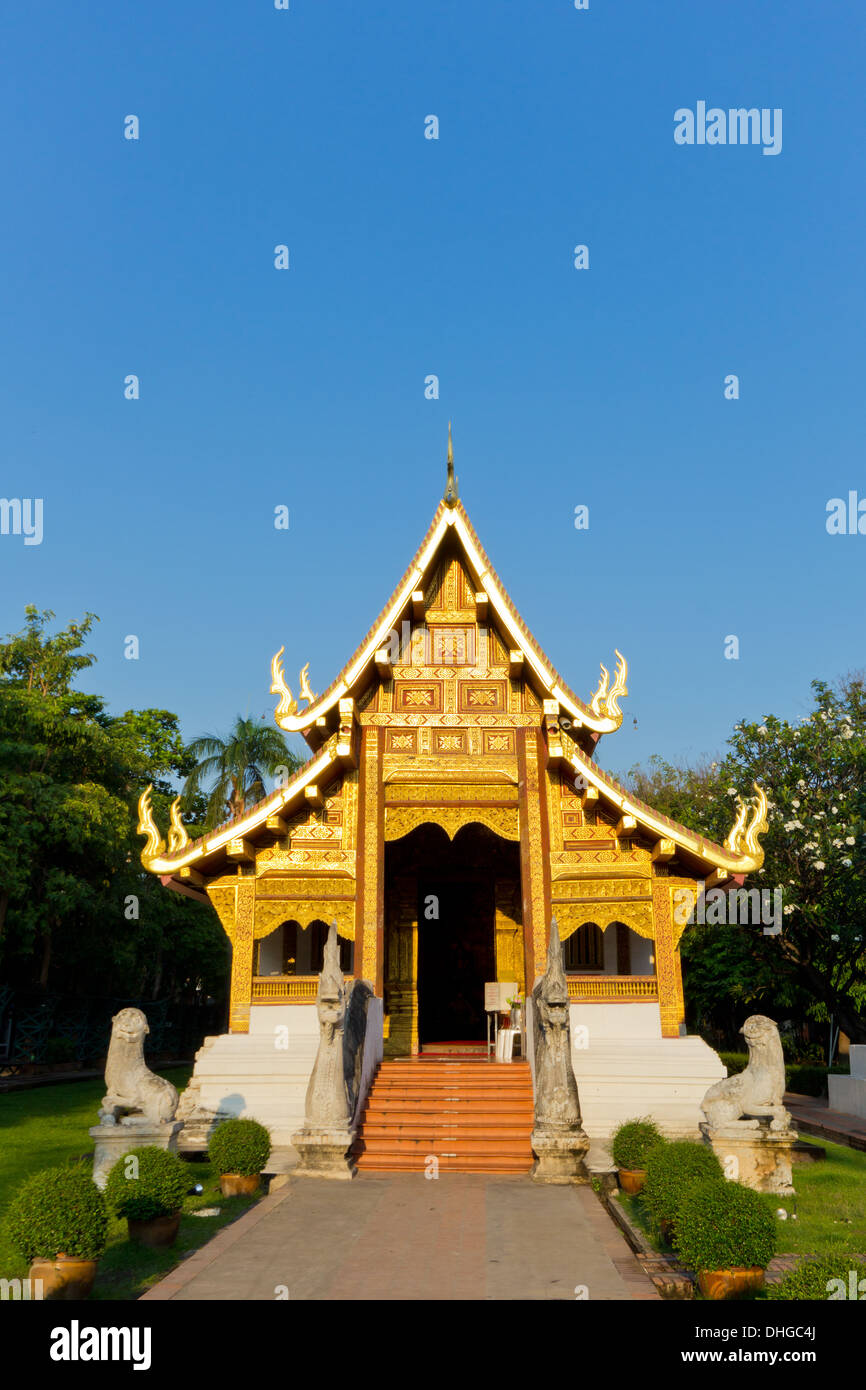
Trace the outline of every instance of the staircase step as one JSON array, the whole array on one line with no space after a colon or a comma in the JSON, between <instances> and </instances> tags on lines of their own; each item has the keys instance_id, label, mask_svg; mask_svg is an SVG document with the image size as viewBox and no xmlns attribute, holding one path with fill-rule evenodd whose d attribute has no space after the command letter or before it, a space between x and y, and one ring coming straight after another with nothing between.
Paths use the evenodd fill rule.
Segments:
<instances>
[{"instance_id":1,"label":"staircase step","mask_svg":"<svg viewBox=\"0 0 866 1390\"><path fill-rule=\"evenodd\" d=\"M420 1136L412 1139L392 1139L364 1138L358 1146L358 1152L371 1156L375 1155L446 1154L518 1158L525 1158L528 1163L531 1157L531 1149L528 1141L524 1144L513 1139L497 1141L488 1138L471 1140L443 1137Z\"/></svg>"},{"instance_id":2,"label":"staircase step","mask_svg":"<svg viewBox=\"0 0 866 1390\"><path fill-rule=\"evenodd\" d=\"M499 1065L483 1056L426 1057L390 1059L381 1063L367 1098L354 1151L357 1167L373 1171L425 1172L431 1157L436 1157L440 1171L526 1173L534 1164L530 1139L534 1116L531 1074L525 1061Z\"/></svg>"},{"instance_id":3,"label":"staircase step","mask_svg":"<svg viewBox=\"0 0 866 1390\"><path fill-rule=\"evenodd\" d=\"M387 1117L403 1121L414 1119L421 1121L441 1119L451 1121L495 1124L516 1121L533 1120L533 1109L531 1101L521 1104L492 1100L477 1103L467 1102L465 1098L456 1100L451 1103L407 1100L393 1103L385 1102L380 1098L369 1101L363 1111L363 1118L365 1122Z\"/></svg>"}]
</instances>

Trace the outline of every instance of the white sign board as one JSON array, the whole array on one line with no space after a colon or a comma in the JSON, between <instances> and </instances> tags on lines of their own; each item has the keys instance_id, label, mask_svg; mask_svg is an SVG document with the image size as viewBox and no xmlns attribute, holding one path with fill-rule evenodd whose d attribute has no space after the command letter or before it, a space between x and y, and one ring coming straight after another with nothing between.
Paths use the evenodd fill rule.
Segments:
<instances>
[{"instance_id":1,"label":"white sign board","mask_svg":"<svg viewBox=\"0 0 866 1390\"><path fill-rule=\"evenodd\" d=\"M516 982L487 982L484 987L484 1007L486 1012L509 1013L510 1007L508 1001L516 996L518 987Z\"/></svg>"}]
</instances>

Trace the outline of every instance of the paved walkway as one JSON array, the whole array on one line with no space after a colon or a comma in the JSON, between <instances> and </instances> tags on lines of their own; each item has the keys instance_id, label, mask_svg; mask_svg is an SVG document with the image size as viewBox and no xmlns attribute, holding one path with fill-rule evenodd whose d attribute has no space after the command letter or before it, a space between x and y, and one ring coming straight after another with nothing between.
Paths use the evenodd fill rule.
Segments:
<instances>
[{"instance_id":1,"label":"paved walkway","mask_svg":"<svg viewBox=\"0 0 866 1390\"><path fill-rule=\"evenodd\" d=\"M796 1128L806 1134L857 1149L866 1151L866 1120L850 1114L831 1110L827 1099L801 1095L796 1093L785 1092L784 1103L791 1113Z\"/></svg>"},{"instance_id":2,"label":"paved walkway","mask_svg":"<svg viewBox=\"0 0 866 1390\"><path fill-rule=\"evenodd\" d=\"M526 1177L451 1174L432 1181L419 1174L361 1174L351 1183L296 1178L214 1238L146 1294L144 1299L213 1300L272 1300L280 1296L294 1300L574 1300L581 1285L590 1300L657 1299L653 1285L589 1187L562 1187L534 1184Z\"/></svg>"}]
</instances>

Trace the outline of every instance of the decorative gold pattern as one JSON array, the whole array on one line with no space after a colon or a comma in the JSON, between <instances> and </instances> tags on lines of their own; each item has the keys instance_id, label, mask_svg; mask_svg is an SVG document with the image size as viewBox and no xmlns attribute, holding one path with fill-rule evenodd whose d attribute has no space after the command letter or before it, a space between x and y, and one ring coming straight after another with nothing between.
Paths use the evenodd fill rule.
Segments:
<instances>
[{"instance_id":1,"label":"decorative gold pattern","mask_svg":"<svg viewBox=\"0 0 866 1390\"><path fill-rule=\"evenodd\" d=\"M384 1007L391 1020L386 1052L388 1056L413 1055L418 1052L418 998L417 993L418 959L417 885L414 877L397 879L390 887L386 901L385 963L384 978Z\"/></svg>"},{"instance_id":2,"label":"decorative gold pattern","mask_svg":"<svg viewBox=\"0 0 866 1390\"><path fill-rule=\"evenodd\" d=\"M378 965L377 944L379 904L379 876L383 870L379 839L379 819L382 794L379 772L379 732L371 728L366 730L365 791L362 811L365 821L363 898L363 949L362 978L375 983Z\"/></svg>"},{"instance_id":3,"label":"decorative gold pattern","mask_svg":"<svg viewBox=\"0 0 866 1390\"><path fill-rule=\"evenodd\" d=\"M516 807L518 803L518 787L505 783L486 783L456 780L452 781L413 783L394 782L387 784L385 791L386 805L394 802L453 803L462 803L470 801L510 802Z\"/></svg>"},{"instance_id":4,"label":"decorative gold pattern","mask_svg":"<svg viewBox=\"0 0 866 1390\"><path fill-rule=\"evenodd\" d=\"M497 980L501 982L517 981L521 994L525 997L525 955L523 945L523 930L519 883L511 880L497 880L495 884L495 943Z\"/></svg>"},{"instance_id":5,"label":"decorative gold pattern","mask_svg":"<svg viewBox=\"0 0 866 1390\"><path fill-rule=\"evenodd\" d=\"M684 1008L681 971L679 955L674 946L672 892L669 879L659 878L653 883L653 908L656 926L655 943L655 967L658 980L659 1005L662 1037L678 1037L684 1020Z\"/></svg>"},{"instance_id":6,"label":"decorative gold pattern","mask_svg":"<svg viewBox=\"0 0 866 1390\"><path fill-rule=\"evenodd\" d=\"M603 930L612 923L620 922L629 927L639 935L650 940L654 939L653 903L649 900L643 903L625 903L610 899L600 899L577 903L570 901L559 901L555 895L552 900L551 909L557 920L561 937L564 941L587 922L593 922Z\"/></svg>"},{"instance_id":7,"label":"decorative gold pattern","mask_svg":"<svg viewBox=\"0 0 866 1390\"><path fill-rule=\"evenodd\" d=\"M387 730L386 752L393 752L404 751L415 752L417 739L417 731L401 732Z\"/></svg>"},{"instance_id":8,"label":"decorative gold pattern","mask_svg":"<svg viewBox=\"0 0 866 1390\"><path fill-rule=\"evenodd\" d=\"M282 1002L314 1004L316 1000L319 976L281 976L252 977L252 1003L273 1003Z\"/></svg>"},{"instance_id":9,"label":"decorative gold pattern","mask_svg":"<svg viewBox=\"0 0 866 1390\"><path fill-rule=\"evenodd\" d=\"M256 898L254 939L259 940L271 934L282 922L295 921L304 930L314 921L321 921L327 926L333 921L337 922L338 935L354 941L355 933L355 899L336 899L332 898L310 899L287 899L273 900L260 898Z\"/></svg>"},{"instance_id":10,"label":"decorative gold pattern","mask_svg":"<svg viewBox=\"0 0 866 1390\"><path fill-rule=\"evenodd\" d=\"M249 1029L249 1015L252 990L254 925L255 913L255 880L251 877L239 877L236 890L236 913L233 939L232 966L230 996L230 1033L247 1033Z\"/></svg>"},{"instance_id":11,"label":"decorative gold pattern","mask_svg":"<svg viewBox=\"0 0 866 1390\"><path fill-rule=\"evenodd\" d=\"M629 1003L639 1001L656 1001L658 997L658 982L655 976L617 976L600 974L591 976L569 975L567 981L570 1001L581 1001L613 1003Z\"/></svg>"},{"instance_id":12,"label":"decorative gold pattern","mask_svg":"<svg viewBox=\"0 0 866 1390\"><path fill-rule=\"evenodd\" d=\"M415 807L386 807L384 839L390 841L400 839L422 824L432 823L441 826L452 840L462 826L473 824L482 824L507 840L519 840L520 836L517 807L492 807L488 806L452 807L426 805Z\"/></svg>"},{"instance_id":13,"label":"decorative gold pattern","mask_svg":"<svg viewBox=\"0 0 866 1390\"><path fill-rule=\"evenodd\" d=\"M233 941L235 926L236 896L236 881L229 884L207 884L206 891L208 896L228 937L229 941Z\"/></svg>"},{"instance_id":14,"label":"decorative gold pattern","mask_svg":"<svg viewBox=\"0 0 866 1390\"><path fill-rule=\"evenodd\" d=\"M523 823L523 831L527 844L529 868L529 882L523 884L524 902L529 901L535 968L539 974L546 955L548 920L547 906L544 895L544 881L542 865L542 827L539 777L537 753L534 734L528 732L525 736L525 777L526 781L525 800L521 807L521 819Z\"/></svg>"},{"instance_id":15,"label":"decorative gold pattern","mask_svg":"<svg viewBox=\"0 0 866 1390\"><path fill-rule=\"evenodd\" d=\"M554 902L569 899L588 901L599 898L603 899L616 897L621 899L642 898L651 901L652 887L650 878L630 878L626 877L606 878L581 877L573 880L555 879L552 890Z\"/></svg>"}]
</instances>

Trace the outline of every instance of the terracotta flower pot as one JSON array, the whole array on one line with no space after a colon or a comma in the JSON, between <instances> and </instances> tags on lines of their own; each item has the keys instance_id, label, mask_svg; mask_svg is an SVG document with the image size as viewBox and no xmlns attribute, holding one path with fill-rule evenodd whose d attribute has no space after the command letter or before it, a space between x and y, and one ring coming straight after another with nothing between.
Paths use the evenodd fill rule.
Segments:
<instances>
[{"instance_id":1,"label":"terracotta flower pot","mask_svg":"<svg viewBox=\"0 0 866 1390\"><path fill-rule=\"evenodd\" d=\"M699 1288L704 1298L716 1301L735 1298L760 1289L764 1282L764 1269L760 1267L738 1267L736 1268L699 1272L698 1277Z\"/></svg>"},{"instance_id":2,"label":"terracotta flower pot","mask_svg":"<svg viewBox=\"0 0 866 1390\"><path fill-rule=\"evenodd\" d=\"M260 1174L244 1175L228 1173L220 1175L220 1186L221 1194L225 1197L244 1195L254 1195L260 1188Z\"/></svg>"},{"instance_id":3,"label":"terracotta flower pot","mask_svg":"<svg viewBox=\"0 0 866 1390\"><path fill-rule=\"evenodd\" d=\"M638 1194L641 1190L644 1184L646 1176L646 1171L639 1169L633 1170L619 1167L618 1172L620 1187L627 1193L634 1195Z\"/></svg>"},{"instance_id":4,"label":"terracotta flower pot","mask_svg":"<svg viewBox=\"0 0 866 1390\"><path fill-rule=\"evenodd\" d=\"M173 1245L178 1234L182 1212L178 1211L174 1213L160 1216L147 1220L127 1219L128 1233L131 1240L150 1248L164 1248Z\"/></svg>"},{"instance_id":5,"label":"terracotta flower pot","mask_svg":"<svg viewBox=\"0 0 866 1390\"><path fill-rule=\"evenodd\" d=\"M92 1290L96 1275L98 1261L81 1259L58 1254L54 1260L42 1259L34 1260L30 1267L29 1274L32 1289L37 1288L32 1281L40 1280L42 1284L42 1299L47 1300L73 1301L87 1298Z\"/></svg>"}]
</instances>

